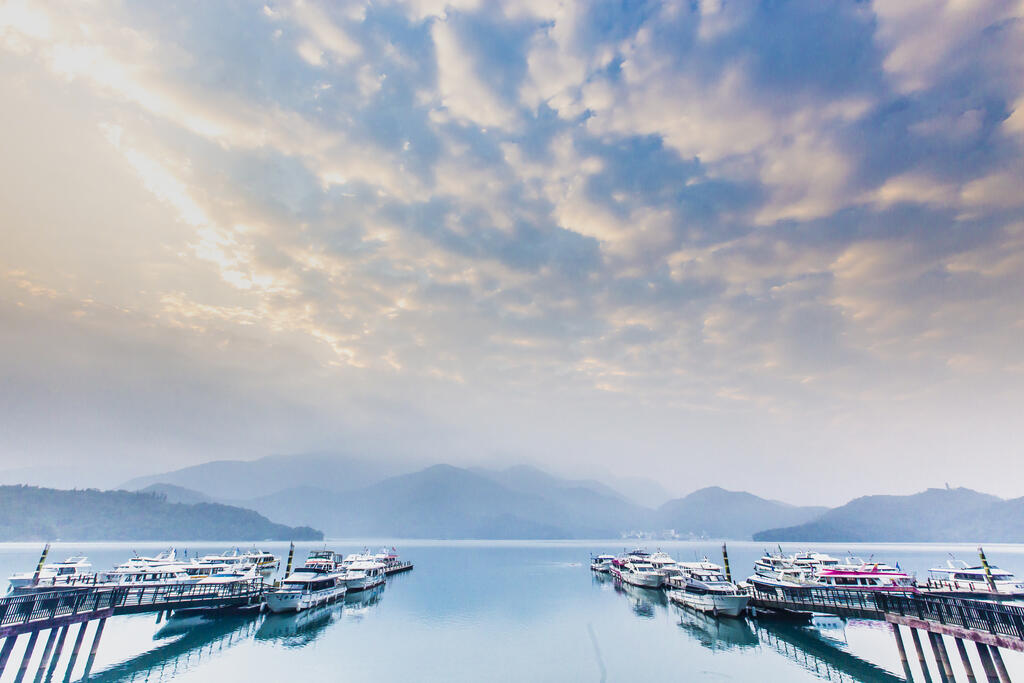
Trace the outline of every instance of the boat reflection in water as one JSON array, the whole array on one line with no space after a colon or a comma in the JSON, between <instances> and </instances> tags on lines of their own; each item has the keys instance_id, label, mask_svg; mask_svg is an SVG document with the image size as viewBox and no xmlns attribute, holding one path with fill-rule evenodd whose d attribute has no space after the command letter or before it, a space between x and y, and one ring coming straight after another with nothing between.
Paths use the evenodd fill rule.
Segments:
<instances>
[{"instance_id":1,"label":"boat reflection in water","mask_svg":"<svg viewBox=\"0 0 1024 683\"><path fill-rule=\"evenodd\" d=\"M745 618L720 618L679 605L673 605L672 609L679 619L678 625L703 646L715 651L740 649L758 646L761 642Z\"/></svg>"},{"instance_id":2,"label":"boat reflection in water","mask_svg":"<svg viewBox=\"0 0 1024 683\"><path fill-rule=\"evenodd\" d=\"M193 668L211 656L215 656L241 642L247 641L254 635L260 619L256 612L211 618L196 616L179 619L171 619L154 634L154 640L165 641L156 648L121 662L89 677L89 682L116 683L138 681L156 682L169 681Z\"/></svg>"},{"instance_id":3,"label":"boat reflection in water","mask_svg":"<svg viewBox=\"0 0 1024 683\"><path fill-rule=\"evenodd\" d=\"M818 628L777 621L760 621L754 626L758 640L821 679L839 683L867 681L886 683L902 682L906 679L849 652L840 641L821 633Z\"/></svg>"},{"instance_id":4,"label":"boat reflection in water","mask_svg":"<svg viewBox=\"0 0 1024 683\"><path fill-rule=\"evenodd\" d=\"M638 587L624 582L618 579L614 579L614 587L616 592L624 594L631 599L633 611L637 616L644 618L653 618L657 607L665 607L668 602L663 590Z\"/></svg>"},{"instance_id":5,"label":"boat reflection in water","mask_svg":"<svg viewBox=\"0 0 1024 683\"><path fill-rule=\"evenodd\" d=\"M255 634L255 639L259 641L275 641L287 648L301 648L317 640L329 626L342 618L350 618L361 619L370 608L378 603L385 586L381 585L376 588L352 594L347 594L343 601L305 610L299 613L269 614L264 618Z\"/></svg>"}]
</instances>

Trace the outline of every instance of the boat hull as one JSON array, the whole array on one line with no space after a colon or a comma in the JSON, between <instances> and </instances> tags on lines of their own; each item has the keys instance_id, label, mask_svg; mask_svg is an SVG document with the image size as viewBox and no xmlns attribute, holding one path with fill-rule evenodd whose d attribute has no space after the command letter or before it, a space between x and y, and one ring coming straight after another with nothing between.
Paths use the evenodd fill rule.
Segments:
<instances>
[{"instance_id":1,"label":"boat hull","mask_svg":"<svg viewBox=\"0 0 1024 683\"><path fill-rule=\"evenodd\" d=\"M382 585L385 581L385 575L371 577L362 577L349 579L345 579L345 583L349 592L359 592L371 589L377 586Z\"/></svg>"},{"instance_id":2,"label":"boat hull","mask_svg":"<svg viewBox=\"0 0 1024 683\"><path fill-rule=\"evenodd\" d=\"M269 610L274 613L296 613L343 598L347 592L347 587L342 585L327 590L312 592L271 591L266 594L265 599Z\"/></svg>"},{"instance_id":3,"label":"boat hull","mask_svg":"<svg viewBox=\"0 0 1024 683\"><path fill-rule=\"evenodd\" d=\"M612 574L625 583L638 587L652 589L660 589L663 584L663 578L661 575L639 574L613 569Z\"/></svg>"},{"instance_id":4,"label":"boat hull","mask_svg":"<svg viewBox=\"0 0 1024 683\"><path fill-rule=\"evenodd\" d=\"M705 593L697 594L681 590L674 590L669 593L669 598L674 602L699 611L720 616L737 617L744 613L750 598L746 595Z\"/></svg>"}]
</instances>

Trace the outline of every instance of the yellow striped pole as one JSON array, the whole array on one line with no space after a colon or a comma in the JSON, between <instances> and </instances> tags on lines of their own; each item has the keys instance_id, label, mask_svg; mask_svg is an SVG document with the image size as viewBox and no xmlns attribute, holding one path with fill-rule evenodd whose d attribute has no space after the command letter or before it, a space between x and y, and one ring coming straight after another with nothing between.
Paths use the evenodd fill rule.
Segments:
<instances>
[{"instance_id":1,"label":"yellow striped pole","mask_svg":"<svg viewBox=\"0 0 1024 683\"><path fill-rule=\"evenodd\" d=\"M285 576L290 575L292 571L294 551L294 543L292 542L290 546L286 567Z\"/></svg>"},{"instance_id":2,"label":"yellow striped pole","mask_svg":"<svg viewBox=\"0 0 1024 683\"><path fill-rule=\"evenodd\" d=\"M994 592L996 592L996 586L992 575L990 566L988 562L982 547L978 548L980 558L983 566L987 582L990 588Z\"/></svg>"},{"instance_id":3,"label":"yellow striped pole","mask_svg":"<svg viewBox=\"0 0 1024 683\"><path fill-rule=\"evenodd\" d=\"M35 571L32 582L33 586L37 585L51 545L48 542L44 547Z\"/></svg>"},{"instance_id":4,"label":"yellow striped pole","mask_svg":"<svg viewBox=\"0 0 1024 683\"><path fill-rule=\"evenodd\" d=\"M723 560L724 568L727 581L731 582L731 574L728 556L726 544L724 542L722 548Z\"/></svg>"}]
</instances>

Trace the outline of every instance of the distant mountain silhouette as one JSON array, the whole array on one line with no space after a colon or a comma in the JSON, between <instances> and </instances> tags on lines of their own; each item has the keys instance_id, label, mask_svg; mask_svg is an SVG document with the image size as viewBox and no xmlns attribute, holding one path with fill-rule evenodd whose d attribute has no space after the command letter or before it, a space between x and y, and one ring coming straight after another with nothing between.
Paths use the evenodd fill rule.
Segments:
<instances>
[{"instance_id":1,"label":"distant mountain silhouette","mask_svg":"<svg viewBox=\"0 0 1024 683\"><path fill-rule=\"evenodd\" d=\"M197 491L172 484L158 483L146 487L137 491L140 493L154 494L159 496L163 496L166 501L170 503L183 503L187 504L204 503L212 503L216 502L213 498Z\"/></svg>"},{"instance_id":2,"label":"distant mountain silhouette","mask_svg":"<svg viewBox=\"0 0 1024 683\"><path fill-rule=\"evenodd\" d=\"M510 486L503 485L490 476L449 465L436 465L420 471L389 478L365 488L340 494L312 487L290 489L244 503L263 513L294 524L317 524L331 537L398 536L416 538L592 538L617 536L650 512L623 500L550 476L538 470L499 474L495 478L510 480Z\"/></svg>"},{"instance_id":3,"label":"distant mountain silhouette","mask_svg":"<svg viewBox=\"0 0 1024 683\"><path fill-rule=\"evenodd\" d=\"M653 518L658 529L674 529L679 535L717 538L750 539L754 533L771 525L788 525L801 523L817 517L828 509L823 507L801 507L762 498L749 493L729 491L719 487L706 487L684 497L666 502L655 511Z\"/></svg>"},{"instance_id":4,"label":"distant mountain silhouette","mask_svg":"<svg viewBox=\"0 0 1024 683\"><path fill-rule=\"evenodd\" d=\"M80 541L161 540L247 541L278 540L321 540L324 534L309 527L295 528L274 523L254 511L225 505L208 503L184 504L168 502L163 494L120 491L78 490L61 490L24 486L0 486L0 541L53 540Z\"/></svg>"},{"instance_id":5,"label":"distant mountain silhouette","mask_svg":"<svg viewBox=\"0 0 1024 683\"><path fill-rule=\"evenodd\" d=\"M312 486L334 491L345 491L363 487L407 470L402 464L373 458L324 453L312 453L286 456L276 455L249 461L215 461L160 474L137 478L124 483L119 488L138 491L154 484L169 484L193 490L220 501L238 501L272 494L289 488Z\"/></svg>"},{"instance_id":6,"label":"distant mountain silhouette","mask_svg":"<svg viewBox=\"0 0 1024 683\"><path fill-rule=\"evenodd\" d=\"M931 489L912 495L877 495L860 497L840 507L833 509L806 523L782 528L768 528L755 534L754 539L760 541L807 541L811 542L848 541L882 542L889 541L924 542L1020 542L1024 535L1024 498L1006 501L994 496L963 488L950 489Z\"/></svg>"}]
</instances>

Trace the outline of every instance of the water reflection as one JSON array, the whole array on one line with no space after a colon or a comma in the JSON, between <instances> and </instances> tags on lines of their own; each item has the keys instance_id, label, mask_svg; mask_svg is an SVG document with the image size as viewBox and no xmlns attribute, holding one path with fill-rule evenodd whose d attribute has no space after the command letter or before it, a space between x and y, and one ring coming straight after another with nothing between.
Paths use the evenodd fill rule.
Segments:
<instances>
[{"instance_id":1,"label":"water reflection","mask_svg":"<svg viewBox=\"0 0 1024 683\"><path fill-rule=\"evenodd\" d=\"M174 639L142 654L119 663L99 673L94 674L87 680L106 683L137 681L159 681L170 680L176 675L198 664L207 658L218 654L251 637L257 628L259 617L256 613L224 616L213 619L201 617L191 617L169 620L153 637L157 640Z\"/></svg>"},{"instance_id":2,"label":"water reflection","mask_svg":"<svg viewBox=\"0 0 1024 683\"><path fill-rule=\"evenodd\" d=\"M653 618L657 607L663 607L667 605L667 599L665 593L660 590L636 587L617 579L613 579L615 591L628 596L632 602L633 612L638 616L644 618Z\"/></svg>"},{"instance_id":3,"label":"water reflection","mask_svg":"<svg viewBox=\"0 0 1024 683\"><path fill-rule=\"evenodd\" d=\"M840 683L867 682L897 682L905 679L849 652L845 640L846 621L837 617L820 617L808 625L779 620L717 617L671 603L666 609L677 618L679 628L703 647L715 652L750 650L766 647L771 649L820 679ZM664 592L632 586L612 577L610 581L616 592L629 600L634 615L643 619L653 619L659 610L668 604ZM595 577L594 584L604 588L608 580Z\"/></svg>"},{"instance_id":4,"label":"water reflection","mask_svg":"<svg viewBox=\"0 0 1024 683\"><path fill-rule=\"evenodd\" d=\"M384 589L383 585L374 589L348 595L343 601L294 614L264 614L254 611L242 614L208 616L194 615L169 618L154 634L153 639L161 643L158 647L122 662L92 676L87 680L105 683L125 683L133 681L168 681L203 662L207 658L218 655L237 644L248 640L269 641L287 648L301 648L319 639L329 626L342 618L360 619L380 601Z\"/></svg>"},{"instance_id":5,"label":"water reflection","mask_svg":"<svg viewBox=\"0 0 1024 683\"><path fill-rule=\"evenodd\" d=\"M714 651L721 650L730 650L755 647L761 642L745 618L719 618L678 605L671 606L679 619L678 625L703 646Z\"/></svg>"},{"instance_id":6,"label":"water reflection","mask_svg":"<svg viewBox=\"0 0 1024 683\"><path fill-rule=\"evenodd\" d=\"M760 641L810 672L825 680L838 682L865 681L896 682L904 679L876 665L852 654L842 647L841 643L824 635L814 627L801 626L790 623L765 621L756 623L755 630Z\"/></svg>"}]
</instances>

